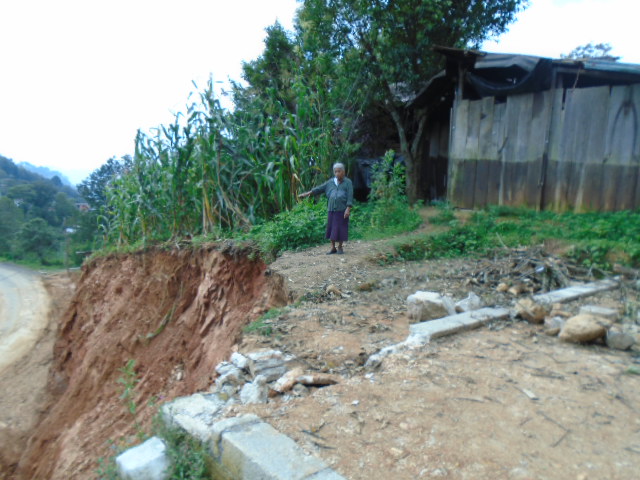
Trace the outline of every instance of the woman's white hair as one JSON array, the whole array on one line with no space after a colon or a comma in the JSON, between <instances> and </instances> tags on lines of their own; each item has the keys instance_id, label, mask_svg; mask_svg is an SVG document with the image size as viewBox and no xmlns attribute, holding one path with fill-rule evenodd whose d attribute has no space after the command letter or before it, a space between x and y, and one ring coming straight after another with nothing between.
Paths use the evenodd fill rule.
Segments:
<instances>
[{"instance_id":1,"label":"woman's white hair","mask_svg":"<svg viewBox=\"0 0 640 480\"><path fill-rule=\"evenodd\" d=\"M335 171L336 168L339 168L346 171L345 165L343 163L337 162L338 163L334 163L333 166L332 170Z\"/></svg>"}]
</instances>

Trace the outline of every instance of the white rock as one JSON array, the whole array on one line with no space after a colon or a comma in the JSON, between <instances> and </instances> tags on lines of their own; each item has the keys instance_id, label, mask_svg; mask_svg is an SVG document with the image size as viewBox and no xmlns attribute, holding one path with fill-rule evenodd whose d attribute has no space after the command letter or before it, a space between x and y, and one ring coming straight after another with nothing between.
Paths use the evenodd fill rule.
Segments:
<instances>
[{"instance_id":1,"label":"white rock","mask_svg":"<svg viewBox=\"0 0 640 480\"><path fill-rule=\"evenodd\" d=\"M286 365L296 357L285 355L280 351L276 350L268 350L270 351L254 352L247 354L249 371L254 378L260 375L265 376L267 382L275 381L276 380L286 373L287 369Z\"/></svg>"},{"instance_id":2,"label":"white rock","mask_svg":"<svg viewBox=\"0 0 640 480\"><path fill-rule=\"evenodd\" d=\"M268 397L268 389L266 377L258 375L252 383L248 383L243 386L240 392L240 399L243 404L250 404L267 403Z\"/></svg>"},{"instance_id":3,"label":"white rock","mask_svg":"<svg viewBox=\"0 0 640 480\"><path fill-rule=\"evenodd\" d=\"M606 337L606 342L608 347L619 350L627 350L633 346L636 342L634 336L628 333L620 331L616 329L608 329Z\"/></svg>"},{"instance_id":4,"label":"white rock","mask_svg":"<svg viewBox=\"0 0 640 480\"><path fill-rule=\"evenodd\" d=\"M219 363L215 368L215 370L220 376L224 375L229 372L238 369L232 363L224 361L224 362Z\"/></svg>"},{"instance_id":5,"label":"white rock","mask_svg":"<svg viewBox=\"0 0 640 480\"><path fill-rule=\"evenodd\" d=\"M455 314L455 307L452 300L449 297L443 296L436 292L424 291L418 291L407 297L407 306L410 319L415 322L436 319Z\"/></svg>"},{"instance_id":6,"label":"white rock","mask_svg":"<svg viewBox=\"0 0 640 480\"><path fill-rule=\"evenodd\" d=\"M232 364L238 368L243 370L247 370L248 368L248 358L241 354L237 352L232 353L232 354L230 359Z\"/></svg>"},{"instance_id":7,"label":"white rock","mask_svg":"<svg viewBox=\"0 0 640 480\"><path fill-rule=\"evenodd\" d=\"M245 375L242 370L236 368L233 370L229 371L215 380L216 389L220 390L224 386L230 384L236 386L244 384L247 380Z\"/></svg>"},{"instance_id":8,"label":"white rock","mask_svg":"<svg viewBox=\"0 0 640 480\"><path fill-rule=\"evenodd\" d=\"M569 318L566 322L559 335L560 339L568 342L579 343L593 341L606 335L606 328L601 324L602 320L598 317L591 315L582 314Z\"/></svg>"},{"instance_id":9,"label":"white rock","mask_svg":"<svg viewBox=\"0 0 640 480\"><path fill-rule=\"evenodd\" d=\"M566 323L566 319L560 316L555 316L551 317L545 317L544 322L545 334L552 336L557 335L562 329Z\"/></svg>"},{"instance_id":10,"label":"white rock","mask_svg":"<svg viewBox=\"0 0 640 480\"><path fill-rule=\"evenodd\" d=\"M154 436L143 443L137 446L127 450L116 457L116 465L119 477L124 480L164 480L170 477L166 471L170 465L170 461L166 453L166 445L160 438Z\"/></svg>"},{"instance_id":11,"label":"white rock","mask_svg":"<svg viewBox=\"0 0 640 480\"><path fill-rule=\"evenodd\" d=\"M180 397L168 403L164 404L161 408L161 417L168 426L177 427L204 442L208 441L211 433L210 428L218 419L221 414L226 401L220 398L215 394L202 394L198 393L193 395L184 397Z\"/></svg>"},{"instance_id":12,"label":"white rock","mask_svg":"<svg viewBox=\"0 0 640 480\"><path fill-rule=\"evenodd\" d=\"M455 304L455 312L462 313L470 311L477 310L484 307L484 303L480 297L473 292L470 292L467 298L460 301Z\"/></svg>"}]
</instances>

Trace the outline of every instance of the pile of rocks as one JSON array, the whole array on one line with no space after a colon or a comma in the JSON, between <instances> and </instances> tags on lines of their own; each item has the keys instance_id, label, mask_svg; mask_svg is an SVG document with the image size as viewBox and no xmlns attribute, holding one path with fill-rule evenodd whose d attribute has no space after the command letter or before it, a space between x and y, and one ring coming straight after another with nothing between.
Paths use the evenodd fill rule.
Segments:
<instances>
[{"instance_id":1,"label":"pile of rocks","mask_svg":"<svg viewBox=\"0 0 640 480\"><path fill-rule=\"evenodd\" d=\"M516 300L512 314L534 324L543 325L546 335L557 336L565 342L578 343L601 342L614 349L627 350L640 342L640 327L633 322L622 322L619 310L597 305L582 305L577 314L567 311L562 303L553 303L537 301L535 296ZM407 297L407 314L413 323L445 318L458 314L482 309L485 305L482 299L472 291L466 299L455 302L451 297L432 291L418 291Z\"/></svg>"},{"instance_id":2,"label":"pile of rocks","mask_svg":"<svg viewBox=\"0 0 640 480\"><path fill-rule=\"evenodd\" d=\"M565 342L576 343L604 342L608 347L621 350L627 350L637 343L640 332L637 325L630 323L620 323L620 313L616 309L595 305L584 305L580 307L579 312L575 315L565 310L563 304L554 304L550 306L536 301L531 298L525 298L516 302L515 310L517 315L531 323L543 325L545 334L552 336L557 336Z\"/></svg>"},{"instance_id":3,"label":"pile of rocks","mask_svg":"<svg viewBox=\"0 0 640 480\"><path fill-rule=\"evenodd\" d=\"M337 380L334 376L316 373L310 374L305 374L302 368L294 365L295 356L286 355L276 349L249 353L246 356L240 353L233 353L229 362L222 362L216 367L216 371L219 375L215 382L214 392L222 399L235 403L239 401L244 404L266 403L268 398L290 393L296 396L307 395L309 387L318 387L336 384Z\"/></svg>"},{"instance_id":4,"label":"pile of rocks","mask_svg":"<svg viewBox=\"0 0 640 480\"><path fill-rule=\"evenodd\" d=\"M267 350L245 354L233 353L229 362L222 362L215 368L219 376L210 392L193 394L189 396L177 398L161 407L161 416L166 425L181 429L204 442L208 440L212 426L226 414L230 408L239 403L246 404L267 403L269 399L282 395L286 401L293 395L306 395L311 387L320 387L338 383L334 376L322 374L305 374L299 366L295 366L295 357L276 350Z\"/></svg>"},{"instance_id":5,"label":"pile of rocks","mask_svg":"<svg viewBox=\"0 0 640 480\"><path fill-rule=\"evenodd\" d=\"M433 291L418 291L407 297L407 306L409 318L413 322L421 322L436 319L456 314L480 309L485 306L481 298L473 292L470 292L467 298L456 302L450 297Z\"/></svg>"}]
</instances>

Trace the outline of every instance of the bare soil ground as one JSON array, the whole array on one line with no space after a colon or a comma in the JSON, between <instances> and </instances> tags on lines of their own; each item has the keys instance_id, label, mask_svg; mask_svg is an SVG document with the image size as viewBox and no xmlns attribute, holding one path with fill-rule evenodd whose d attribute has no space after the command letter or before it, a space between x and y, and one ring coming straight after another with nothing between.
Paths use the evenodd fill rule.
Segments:
<instances>
[{"instance_id":1,"label":"bare soil ground","mask_svg":"<svg viewBox=\"0 0 640 480\"><path fill-rule=\"evenodd\" d=\"M41 416L48 401L48 394L46 388L48 371L53 359L53 346L55 341L56 327L73 293L78 274L73 272L60 272L43 275L42 280L49 296L49 310L45 327L27 354L3 370L0 376L0 479L9 478L24 448L33 429Z\"/></svg>"},{"instance_id":2,"label":"bare soil ground","mask_svg":"<svg viewBox=\"0 0 640 480\"><path fill-rule=\"evenodd\" d=\"M346 246L344 256L325 256L326 246L283 255L270 268L284 276L295 297L305 299L268 322L272 335L253 334L244 336L241 353L263 348L277 348L297 356L304 369L339 374L340 384L311 391L309 396L271 399L267 405L234 407L233 414L252 412L268 419L279 430L295 439L309 452L321 457L347 478L354 480L437 478L460 479L636 479L640 470L640 376L631 374L640 362L638 350L626 352L611 350L603 345L571 345L544 334L542 327L515 320L435 341L424 348L388 357L377 371L367 372L362 365L371 352L407 338L409 322L405 307L406 296L419 289L437 291L461 300L472 290L489 305L512 306L515 296L494 289L500 280L531 287L533 263L521 259L538 259L568 272L560 260L538 249L516 252L506 250L492 259L445 260L380 266L374 260L385 242L354 242ZM623 282L621 289L565 305L564 310L576 313L581 304L597 304L633 313L639 301L634 282Z\"/></svg>"},{"instance_id":3,"label":"bare soil ground","mask_svg":"<svg viewBox=\"0 0 640 480\"><path fill-rule=\"evenodd\" d=\"M149 427L154 402L209 389L213 382L215 364L237 349L244 352L273 347L294 354L304 370L334 373L340 380L337 385L311 390L308 396L272 398L267 405L235 406L230 413L256 412L350 479L416 478L485 479L636 479L640 470L640 402L639 349L621 353L599 345L570 345L543 334L542 328L517 320L496 323L487 328L436 341L423 348L388 357L377 370L369 372L363 366L368 356L385 346L405 340L409 329L405 298L416 290L434 290L462 300L472 290L489 305L511 306L515 296L495 289L502 280L532 291L543 287L534 270L543 264L561 277L575 278L584 274L549 254L555 248L499 251L493 258L444 260L382 266L375 260L387 249L388 241L348 243L343 256L326 256L327 246L286 253L267 268L233 251L162 251L107 258L85 268L71 303L67 304L74 284L66 278L47 280L54 311L49 329L30 355L11 367L0 380L0 440L2 460L23 454L15 478L91 478L96 476L97 459L114 453L108 442L120 442ZM620 289L581 301L616 308L630 320L639 304L635 278L627 280ZM266 323L271 335L246 334L239 340L240 328L270 306L282 303L283 279L294 303ZM139 407L137 427L122 400L121 369L129 359L137 360L135 398ZM0 478L11 478L11 462L2 465ZM578 301L563 308L577 313ZM28 433L38 423L28 443Z\"/></svg>"}]
</instances>

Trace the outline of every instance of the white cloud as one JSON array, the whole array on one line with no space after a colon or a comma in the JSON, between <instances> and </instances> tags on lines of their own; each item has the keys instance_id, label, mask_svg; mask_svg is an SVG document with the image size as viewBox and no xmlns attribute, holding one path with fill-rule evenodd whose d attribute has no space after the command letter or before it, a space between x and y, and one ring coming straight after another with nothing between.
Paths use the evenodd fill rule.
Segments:
<instances>
[{"instance_id":1,"label":"white cloud","mask_svg":"<svg viewBox=\"0 0 640 480\"><path fill-rule=\"evenodd\" d=\"M497 42L486 42L482 49L494 52L521 53L558 58L562 54L568 53L576 47L590 43L609 43L613 46L612 54L622 57L621 62L640 63L640 54L636 41L637 19L640 12L640 3L628 0L532 0L529 8L519 14L517 22L512 25L508 33L499 38Z\"/></svg>"}]
</instances>

